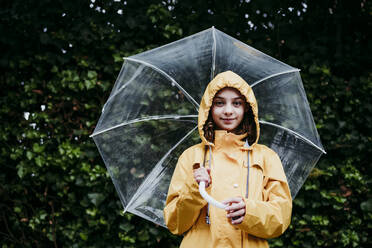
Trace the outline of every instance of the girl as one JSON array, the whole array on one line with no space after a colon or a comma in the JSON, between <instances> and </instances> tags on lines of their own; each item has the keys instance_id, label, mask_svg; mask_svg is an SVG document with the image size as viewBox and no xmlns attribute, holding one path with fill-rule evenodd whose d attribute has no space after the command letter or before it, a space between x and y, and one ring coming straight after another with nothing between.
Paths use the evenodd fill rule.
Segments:
<instances>
[{"instance_id":1,"label":"girl","mask_svg":"<svg viewBox=\"0 0 372 248\"><path fill-rule=\"evenodd\" d=\"M199 110L198 123L198 128L202 143L193 146L184 151L179 159L171 181L164 211L165 222L170 231L175 234L185 234L180 247L269 247L266 239L276 237L282 234L290 224L292 201L286 178L279 158L276 153L266 146L258 144L259 134L258 109L255 97L251 88L241 77L230 71L219 74L210 82L203 96ZM208 193L217 200L228 206L224 209L220 209L213 206L209 206L199 193L198 184L201 180L206 183Z\"/></svg>"}]
</instances>

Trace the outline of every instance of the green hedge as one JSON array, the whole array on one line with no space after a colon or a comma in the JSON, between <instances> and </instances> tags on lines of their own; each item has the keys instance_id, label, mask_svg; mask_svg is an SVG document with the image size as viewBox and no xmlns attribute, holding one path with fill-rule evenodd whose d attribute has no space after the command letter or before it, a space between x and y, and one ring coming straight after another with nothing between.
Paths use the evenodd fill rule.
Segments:
<instances>
[{"instance_id":1,"label":"green hedge","mask_svg":"<svg viewBox=\"0 0 372 248\"><path fill-rule=\"evenodd\" d=\"M122 206L90 135L122 64L122 58L178 39L213 26L259 49L300 69L306 91L323 144L328 153L320 160L294 202L293 219L289 229L282 237L270 241L272 247L371 247L371 240L368 236L372 226L371 173L372 109L371 50L369 30L371 30L371 2L362 0L314 1L173 1L139 0L117 1L100 0L92 1L26 1L2 1L0 12L0 81L1 85L0 112L1 171L0 176L0 239L2 247L174 247L180 243L180 237L173 236L165 229L129 214L122 215Z\"/></svg>"}]
</instances>

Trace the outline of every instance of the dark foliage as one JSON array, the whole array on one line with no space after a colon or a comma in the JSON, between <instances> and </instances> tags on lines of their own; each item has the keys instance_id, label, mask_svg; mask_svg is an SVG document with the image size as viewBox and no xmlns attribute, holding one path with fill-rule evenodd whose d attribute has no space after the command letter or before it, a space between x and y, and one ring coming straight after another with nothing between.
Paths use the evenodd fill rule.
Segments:
<instances>
[{"instance_id":1,"label":"dark foliage","mask_svg":"<svg viewBox=\"0 0 372 248\"><path fill-rule=\"evenodd\" d=\"M371 191L372 113L371 35L371 2L366 0L284 1L219 1L95 0L58 1L42 0L37 1L3 0L0 9L0 83L2 88L0 102L0 164L0 241L3 247L172 247L179 245L180 237L173 236L167 230L129 214L123 215L121 204L94 143L89 137L121 67L123 57L162 45L213 26L266 53L300 69L306 91L323 144L328 154L323 156L295 200L292 223L289 230L280 238L270 241L272 247L371 247L372 209Z\"/></svg>"}]
</instances>

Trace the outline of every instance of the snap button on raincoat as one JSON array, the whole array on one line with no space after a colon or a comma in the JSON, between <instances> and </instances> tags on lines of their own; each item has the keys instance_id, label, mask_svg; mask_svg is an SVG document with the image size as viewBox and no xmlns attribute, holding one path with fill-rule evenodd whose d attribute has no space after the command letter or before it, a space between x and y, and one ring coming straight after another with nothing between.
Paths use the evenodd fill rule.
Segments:
<instances>
[{"instance_id":1,"label":"snap button on raincoat","mask_svg":"<svg viewBox=\"0 0 372 248\"><path fill-rule=\"evenodd\" d=\"M185 235L180 247L261 247L269 247L266 239L276 237L282 234L290 224L292 205L292 201L290 192L280 159L274 151L267 147L258 143L260 128L259 128L257 103L251 87L240 77L230 71L219 74L210 82L203 96L199 111L198 122L198 128L202 143L193 146L184 151L179 159L170 184L164 212L165 223L172 233ZM215 94L224 87L233 87L240 91L245 97L253 112L257 133L255 142L249 147L244 146L246 134L238 135L222 130L216 130L214 143L208 142L204 136L203 126L207 119ZM238 225L232 225L226 217L226 211L212 206L209 207L210 224L206 223L205 218L207 214L208 205L199 193L198 186L193 177L193 167L195 163L203 164L205 148L206 144L211 147L212 152L211 171L212 184L206 190L212 197L219 201L238 196L244 199L246 206L246 211L243 222ZM209 159L209 150L206 158Z\"/></svg>"}]
</instances>

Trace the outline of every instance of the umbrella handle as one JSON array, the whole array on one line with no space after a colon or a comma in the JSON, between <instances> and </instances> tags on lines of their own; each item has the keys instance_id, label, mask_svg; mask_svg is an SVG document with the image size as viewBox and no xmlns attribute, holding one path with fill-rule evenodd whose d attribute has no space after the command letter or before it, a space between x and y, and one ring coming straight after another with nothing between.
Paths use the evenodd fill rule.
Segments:
<instances>
[{"instance_id":1,"label":"umbrella handle","mask_svg":"<svg viewBox=\"0 0 372 248\"><path fill-rule=\"evenodd\" d=\"M224 209L228 206L224 204L223 204L220 202L219 202L210 196L205 190L205 182L203 181L202 180L199 184L199 191L202 197L210 204L219 208Z\"/></svg>"}]
</instances>

